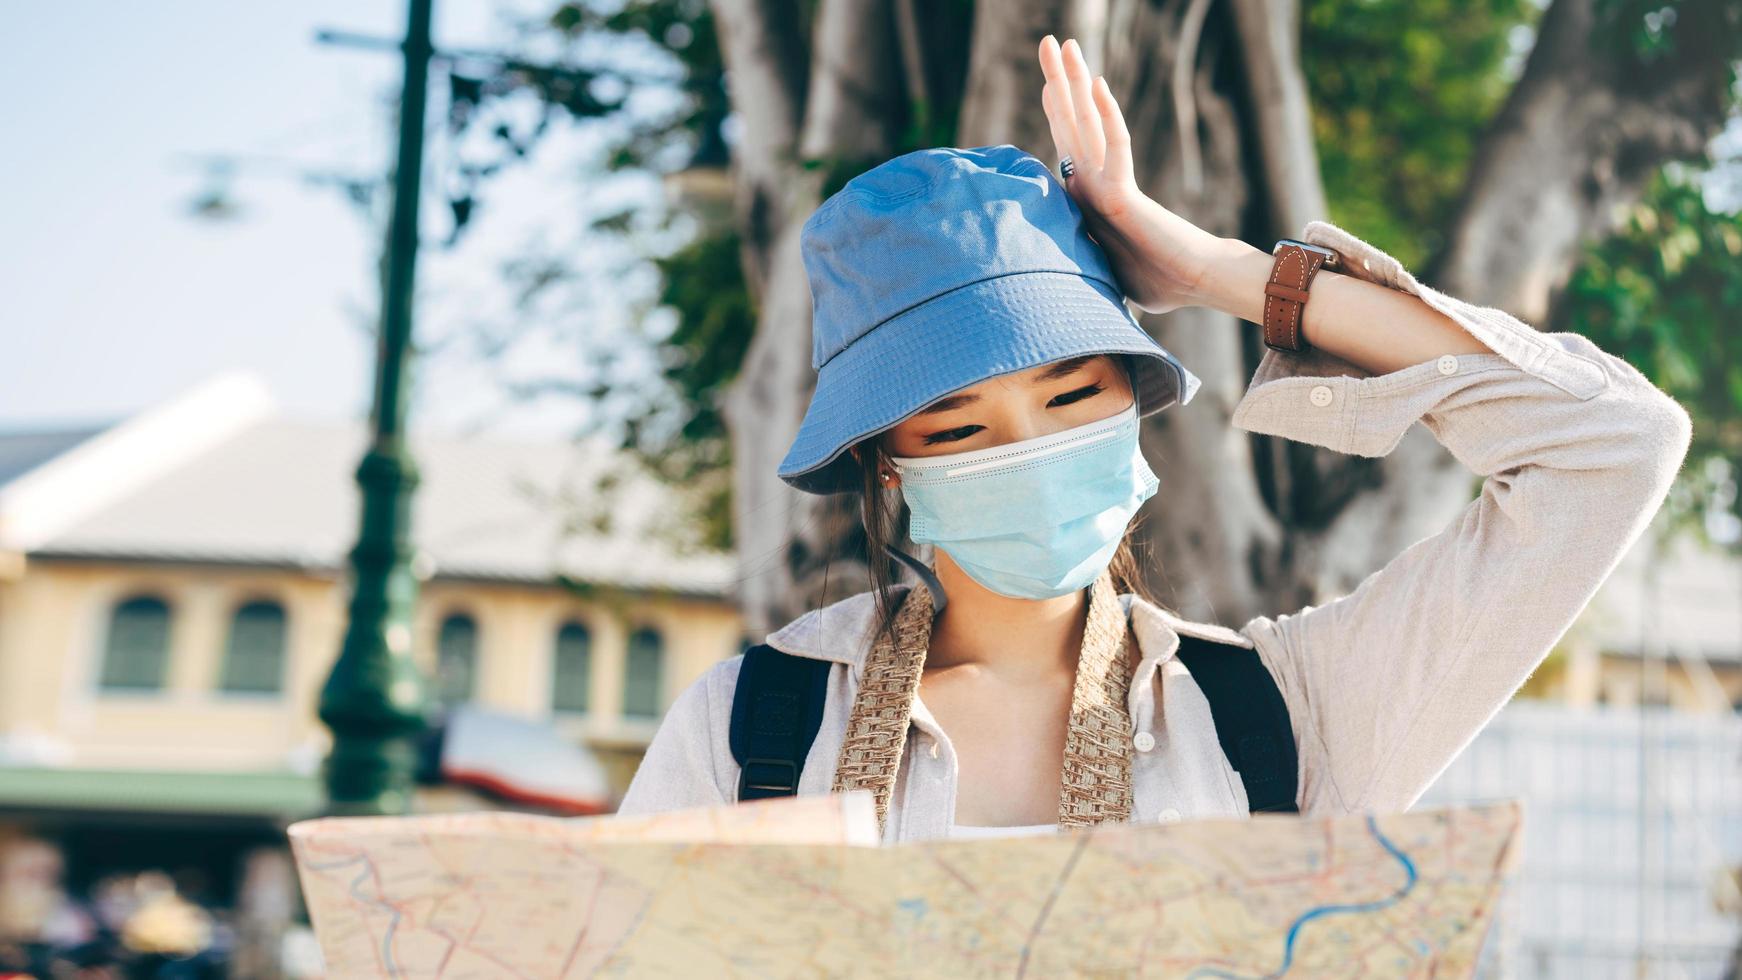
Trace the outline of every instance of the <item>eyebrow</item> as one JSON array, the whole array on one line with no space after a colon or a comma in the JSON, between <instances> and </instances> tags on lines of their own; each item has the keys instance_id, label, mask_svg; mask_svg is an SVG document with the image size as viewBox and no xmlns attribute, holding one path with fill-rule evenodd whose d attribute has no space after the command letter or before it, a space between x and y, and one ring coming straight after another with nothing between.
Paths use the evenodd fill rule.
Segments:
<instances>
[{"instance_id":1,"label":"eyebrow","mask_svg":"<svg viewBox=\"0 0 1742 980\"><path fill-rule=\"evenodd\" d=\"M1090 361L1100 355L1091 354L1075 356L1053 363L1031 382L1037 384L1055 380L1074 374ZM973 394L959 394L943 398L920 410L916 415L921 416L948 412L978 401L980 396Z\"/></svg>"}]
</instances>

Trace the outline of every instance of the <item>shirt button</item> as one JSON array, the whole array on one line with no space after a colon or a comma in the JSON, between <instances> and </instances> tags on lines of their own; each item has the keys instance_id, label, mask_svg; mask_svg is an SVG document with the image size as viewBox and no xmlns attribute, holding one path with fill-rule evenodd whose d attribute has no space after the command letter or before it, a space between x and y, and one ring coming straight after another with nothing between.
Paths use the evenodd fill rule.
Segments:
<instances>
[{"instance_id":1,"label":"shirt button","mask_svg":"<svg viewBox=\"0 0 1742 980\"><path fill-rule=\"evenodd\" d=\"M1181 819L1181 812L1173 808L1168 808L1161 811L1159 818L1160 822L1168 823L1177 822Z\"/></svg>"},{"instance_id":2,"label":"shirt button","mask_svg":"<svg viewBox=\"0 0 1742 980\"><path fill-rule=\"evenodd\" d=\"M1332 400L1333 395L1331 390L1328 386L1322 385L1317 385L1312 388L1309 393L1309 399L1313 405L1321 407L1328 405Z\"/></svg>"},{"instance_id":3,"label":"shirt button","mask_svg":"<svg viewBox=\"0 0 1742 980\"><path fill-rule=\"evenodd\" d=\"M1448 354L1440 356L1437 362L1437 367L1440 374L1445 375L1452 375L1457 371L1458 365L1457 358L1453 355Z\"/></svg>"},{"instance_id":4,"label":"shirt button","mask_svg":"<svg viewBox=\"0 0 1742 980\"><path fill-rule=\"evenodd\" d=\"M1156 741L1154 735L1147 731L1139 731L1133 738L1133 744L1136 749L1141 752L1149 752L1155 747Z\"/></svg>"}]
</instances>

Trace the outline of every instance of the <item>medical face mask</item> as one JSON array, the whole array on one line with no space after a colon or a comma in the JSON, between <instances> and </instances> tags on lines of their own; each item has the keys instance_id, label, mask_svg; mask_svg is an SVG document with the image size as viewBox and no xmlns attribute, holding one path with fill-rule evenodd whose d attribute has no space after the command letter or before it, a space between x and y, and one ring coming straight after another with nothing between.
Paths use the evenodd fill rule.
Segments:
<instances>
[{"instance_id":1,"label":"medical face mask","mask_svg":"<svg viewBox=\"0 0 1742 980\"><path fill-rule=\"evenodd\" d=\"M1138 507L1155 493L1159 482L1139 450L1136 404L1115 416L1041 437L983 449L941 456L893 458L911 514L910 538L942 548L971 578L990 590L1012 597L1039 599L1056 597L1088 587L1109 563Z\"/></svg>"}]
</instances>

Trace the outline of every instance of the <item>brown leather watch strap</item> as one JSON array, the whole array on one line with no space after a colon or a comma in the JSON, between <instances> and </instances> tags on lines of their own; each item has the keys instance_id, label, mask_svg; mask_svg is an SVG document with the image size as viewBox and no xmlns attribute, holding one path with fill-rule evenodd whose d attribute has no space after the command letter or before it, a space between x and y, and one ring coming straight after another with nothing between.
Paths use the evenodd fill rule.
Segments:
<instances>
[{"instance_id":1,"label":"brown leather watch strap","mask_svg":"<svg viewBox=\"0 0 1742 980\"><path fill-rule=\"evenodd\" d=\"M1265 287L1266 298L1263 311L1263 337L1267 346L1275 350L1300 351L1307 347L1303 334L1304 309L1312 280L1322 266L1335 263L1327 252L1305 247L1285 239L1277 245L1272 271Z\"/></svg>"}]
</instances>

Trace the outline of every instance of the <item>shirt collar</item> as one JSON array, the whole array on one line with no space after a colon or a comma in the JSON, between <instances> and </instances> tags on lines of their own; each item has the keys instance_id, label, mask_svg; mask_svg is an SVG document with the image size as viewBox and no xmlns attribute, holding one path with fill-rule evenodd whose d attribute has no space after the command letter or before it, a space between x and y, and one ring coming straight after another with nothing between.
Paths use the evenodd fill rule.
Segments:
<instances>
[{"instance_id":1,"label":"shirt collar","mask_svg":"<svg viewBox=\"0 0 1742 980\"><path fill-rule=\"evenodd\" d=\"M869 651L871 636L877 620L875 592L865 591L809 611L767 636L766 642L782 652L814 659L850 664L857 673L862 668ZM898 608L909 587L905 582L892 586L890 597L892 608Z\"/></svg>"},{"instance_id":2,"label":"shirt collar","mask_svg":"<svg viewBox=\"0 0 1742 980\"><path fill-rule=\"evenodd\" d=\"M865 591L808 612L767 636L766 643L784 652L809 658L848 664L858 671L863 667L877 619L874 592ZM1126 593L1119 598L1131 617L1143 660L1164 663L1178 651L1180 633L1249 647L1250 640L1229 627L1192 622L1138 596ZM891 603L898 608L909 586L900 582L891 589Z\"/></svg>"}]
</instances>

